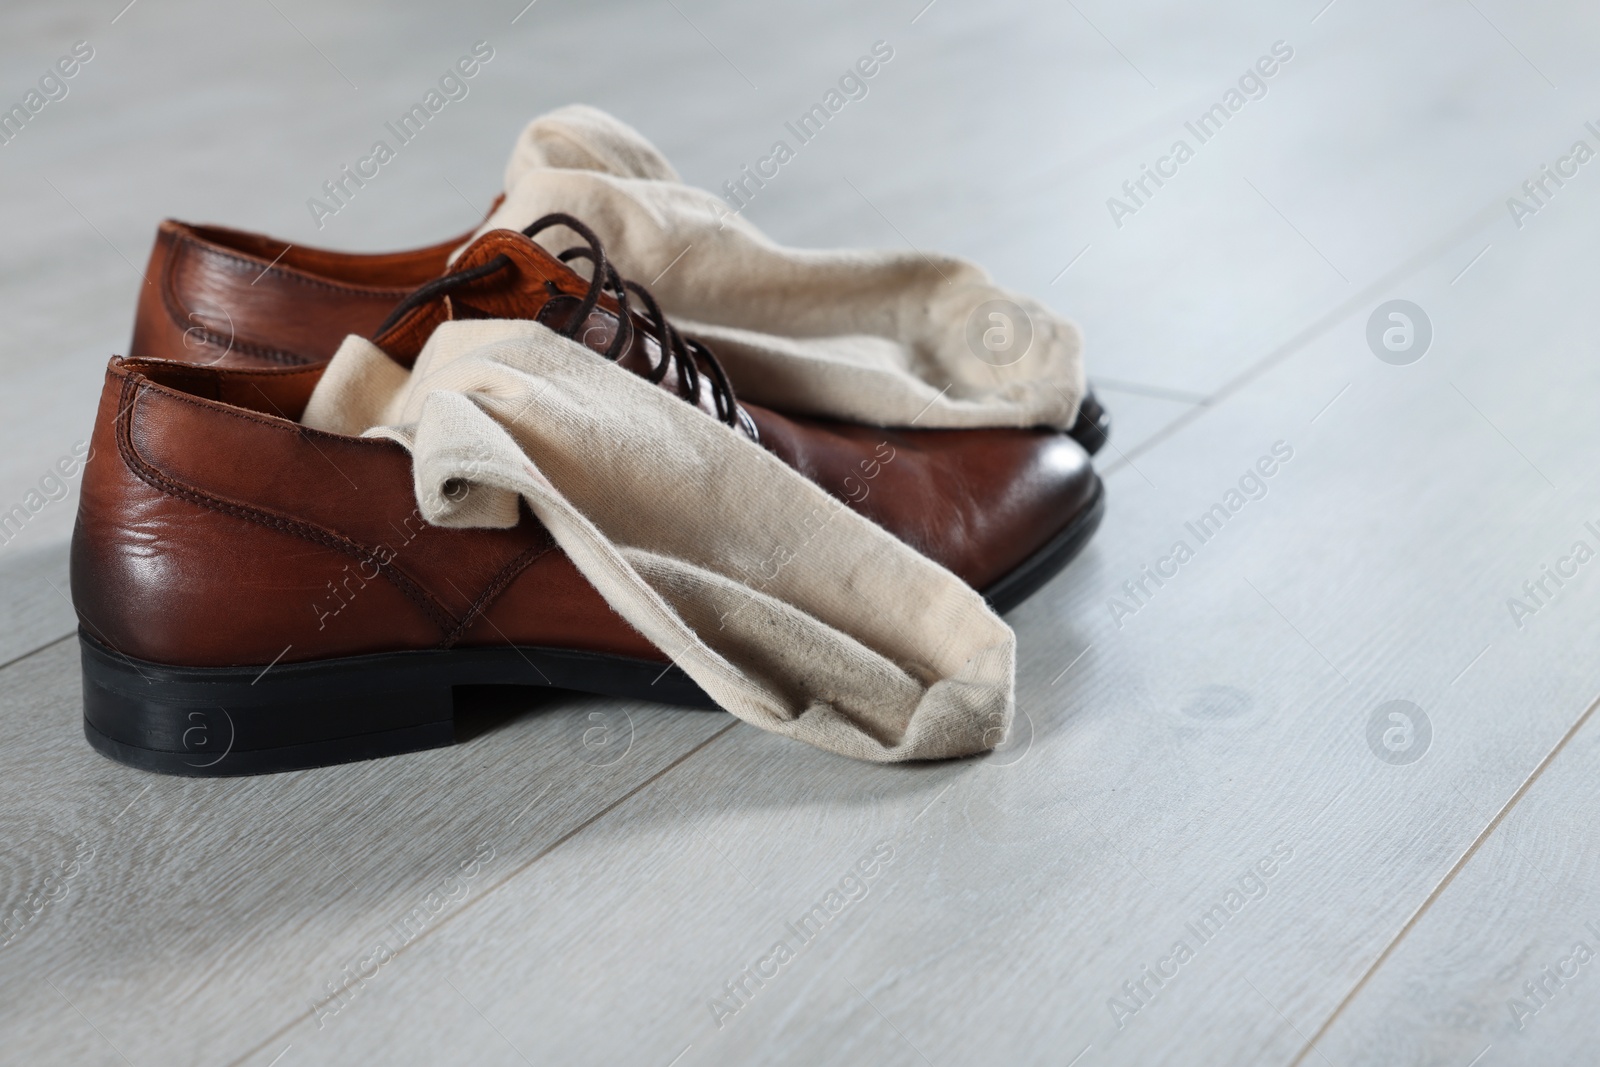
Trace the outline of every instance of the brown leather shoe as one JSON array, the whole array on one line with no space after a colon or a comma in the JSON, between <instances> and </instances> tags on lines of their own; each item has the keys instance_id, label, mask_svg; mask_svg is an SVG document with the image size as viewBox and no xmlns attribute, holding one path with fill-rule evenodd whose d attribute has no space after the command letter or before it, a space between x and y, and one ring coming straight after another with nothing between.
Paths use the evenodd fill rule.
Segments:
<instances>
[{"instance_id":1,"label":"brown leather shoe","mask_svg":"<svg viewBox=\"0 0 1600 1067\"><path fill-rule=\"evenodd\" d=\"M668 371L660 337L677 336L646 292L644 314L627 314L607 289L628 293L609 267L589 281L517 230L490 231L462 253L451 271L411 289L354 287L311 277L305 269L339 263L346 274L389 284L442 266L455 242L411 253L353 256L288 247L268 239L216 228L202 232L171 221L160 228L136 327L134 358L182 359L220 368L288 369L277 359L307 360L299 366L320 366L345 336L340 330L359 317L359 331L407 366L439 323L453 317L535 318L689 398L715 417L727 417L801 473L984 592L998 612L1017 605L1072 560L1098 525L1104 491L1081 446L1066 435L1047 430L893 430L791 415L746 403L736 412L719 410L717 396L728 391L713 356L697 345L698 357L676 361L679 366L708 367L710 381L696 384ZM605 263L598 239L579 220L551 215L527 228L533 232L557 223L570 226L590 244L588 259ZM203 305L209 323L230 306L231 334L181 325ZM289 335L278 321L293 320L297 337L311 339L296 351L265 341L275 333ZM881 463L887 447L896 457L917 456L916 462ZM241 262L271 253L279 262ZM171 295L157 303L150 292L158 287Z\"/></svg>"},{"instance_id":2,"label":"brown leather shoe","mask_svg":"<svg viewBox=\"0 0 1600 1067\"><path fill-rule=\"evenodd\" d=\"M108 367L72 545L70 582L81 625L86 736L105 755L145 769L188 775L244 774L316 766L451 743L454 685L507 683L545 685L688 704L705 703L697 687L614 613L531 515L510 530L449 530L423 523L415 502L409 453L392 442L319 433L295 422L323 368L224 369L116 358Z\"/></svg>"},{"instance_id":3,"label":"brown leather shoe","mask_svg":"<svg viewBox=\"0 0 1600 1067\"><path fill-rule=\"evenodd\" d=\"M296 422L324 368L208 368L172 362L115 358L108 369L83 483L71 559L72 590L81 625L86 737L105 755L145 769L185 775L247 774L325 765L452 743L454 686L485 684L539 685L691 705L707 703L698 687L612 611L530 513L512 530L452 530L426 525L415 505L409 453L393 442L318 432ZM915 435L839 425L831 435L773 416L759 431L819 468L892 448L876 474L850 466L865 485L890 485L902 501L920 495L915 530L963 577L989 592L1036 584L1027 569L1063 546L1069 556L1099 521L1100 489L1079 448L1059 434L1037 449L1019 449L1015 431L956 431ZM1036 497L1082 493L1069 526L1040 549L1021 553L1008 522L1038 511ZM970 466L974 433L994 435L989 471Z\"/></svg>"},{"instance_id":4,"label":"brown leather shoe","mask_svg":"<svg viewBox=\"0 0 1600 1067\"><path fill-rule=\"evenodd\" d=\"M149 283L141 291L129 355L136 358L160 358L226 367L302 366L326 362L349 333L369 337L404 297L445 271L450 252L468 242L471 232L429 247L391 253L355 254L298 246L279 239L226 228L167 221L160 225L146 270ZM1110 416L1091 391L1085 395L1070 435L1092 456L1105 444L1110 430Z\"/></svg>"},{"instance_id":5,"label":"brown leather shoe","mask_svg":"<svg viewBox=\"0 0 1600 1067\"><path fill-rule=\"evenodd\" d=\"M162 360L114 359L108 370L72 549L72 586L82 625L86 735L101 752L137 766L177 774L242 774L320 765L446 744L453 740L453 686L524 683L691 704L706 701L699 689L610 609L530 515L514 530L446 530L425 525L415 507L408 453L390 442L315 432L297 422L324 366L198 366ZM1082 449L1063 434L1040 430L890 430L794 418L735 401L729 389L693 386L682 352L715 384L714 357L689 351L656 310L639 317L520 234L501 230L478 241L454 271L399 304L377 340L395 357L408 361L444 314L537 317L642 374L660 369L659 383L740 427L803 473L980 589L1002 610L1031 593L1080 549L1099 522L1103 493Z\"/></svg>"},{"instance_id":6,"label":"brown leather shoe","mask_svg":"<svg viewBox=\"0 0 1600 1067\"><path fill-rule=\"evenodd\" d=\"M678 336L644 288L625 284L607 264L598 238L579 220L558 213L531 224L526 232L495 229L462 252L451 272L400 301L372 340L401 364L410 366L438 325L453 318L532 318L582 343L746 433L818 485L981 590L1002 613L1022 601L1070 561L1098 525L1104 491L1082 448L1063 434L1048 430L986 429L940 430L893 429L787 415L750 402L733 404L725 376L710 351ZM570 227L590 248L565 255L602 264L593 280L585 279L529 237L555 225ZM642 315L631 311L630 293L645 304Z\"/></svg>"}]
</instances>

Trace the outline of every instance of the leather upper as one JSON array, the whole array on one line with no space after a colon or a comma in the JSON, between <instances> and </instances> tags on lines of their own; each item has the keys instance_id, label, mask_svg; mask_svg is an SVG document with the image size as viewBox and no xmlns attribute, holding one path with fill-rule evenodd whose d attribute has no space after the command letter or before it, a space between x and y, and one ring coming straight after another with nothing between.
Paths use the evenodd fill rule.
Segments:
<instances>
[{"instance_id":1,"label":"leather upper","mask_svg":"<svg viewBox=\"0 0 1600 1067\"><path fill-rule=\"evenodd\" d=\"M191 667L300 661L383 651L513 643L583 649L666 661L615 613L529 514L511 530L454 530L426 525L416 510L409 453L393 442L322 433L254 408L275 391L282 401L321 372L221 370L116 358L108 369L84 480L71 557L73 598L86 631L113 648L136 658ZM259 377L279 378L257 392Z\"/></svg>"},{"instance_id":2,"label":"leather upper","mask_svg":"<svg viewBox=\"0 0 1600 1067\"><path fill-rule=\"evenodd\" d=\"M146 271L147 284L141 288L129 354L227 367L305 365L325 362L348 334L369 335L405 295L445 270L449 253L470 238L470 233L426 248L391 253L352 255L295 246L287 242L220 227L196 226L169 220L160 225Z\"/></svg>"},{"instance_id":3,"label":"leather upper","mask_svg":"<svg viewBox=\"0 0 1600 1067\"><path fill-rule=\"evenodd\" d=\"M392 442L318 432L297 422L331 352L349 332L371 333L411 289L400 282L441 268L451 241L429 250L373 258L291 248L266 238L168 223L160 232L134 338L134 358L111 360L100 404L72 548L72 592L86 631L119 652L164 664L214 666L291 662L381 651L511 643L581 649L667 661L610 609L530 514L513 530L450 530L424 525L416 509L409 454ZM755 439L803 475L980 590L1014 570L1092 505L1099 484L1082 447L1054 430L948 430L886 429L791 415L743 403ZM377 340L386 352L407 363L438 321L450 316L530 317L563 327L587 283L545 253L506 252L532 242L509 232L484 245L485 255L519 254L516 272L409 311ZM183 314L231 306L232 345L206 335L186 346ZM579 339L600 353L616 334L620 309L606 297L591 314ZM660 349L641 333L621 362L637 373L656 364Z\"/></svg>"},{"instance_id":4,"label":"leather upper","mask_svg":"<svg viewBox=\"0 0 1600 1067\"><path fill-rule=\"evenodd\" d=\"M1003 429L907 430L793 417L747 403L765 447L827 491L981 591L1014 569L1093 503L1099 482L1083 449L1067 436L1056 431Z\"/></svg>"}]
</instances>

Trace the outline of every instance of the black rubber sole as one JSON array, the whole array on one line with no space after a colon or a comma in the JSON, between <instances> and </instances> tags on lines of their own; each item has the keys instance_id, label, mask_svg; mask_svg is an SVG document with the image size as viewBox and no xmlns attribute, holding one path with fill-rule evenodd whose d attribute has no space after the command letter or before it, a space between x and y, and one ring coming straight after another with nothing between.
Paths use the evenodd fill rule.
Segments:
<instances>
[{"instance_id":1,"label":"black rubber sole","mask_svg":"<svg viewBox=\"0 0 1600 1067\"><path fill-rule=\"evenodd\" d=\"M152 772L197 777L249 775L303 769L394 755L453 744L457 741L456 689L469 686L545 687L700 708L716 707L702 689L679 668L620 656L550 648L516 647L406 651L247 668L192 668L163 665L126 657L81 630L85 737L99 752L119 762ZM1104 510L1104 491L1097 479L1093 502L1067 528L983 594L997 612L1006 612L1030 596L1074 558L1096 530Z\"/></svg>"},{"instance_id":2,"label":"black rubber sole","mask_svg":"<svg viewBox=\"0 0 1600 1067\"><path fill-rule=\"evenodd\" d=\"M714 708L712 700L678 667L623 657L570 650L523 647L405 651L255 668L190 668L166 666L123 656L81 630L85 736L99 752L122 763L165 774L201 777L261 774L388 756L452 744L456 741L455 688L459 686L510 685L558 688L693 707Z\"/></svg>"}]
</instances>

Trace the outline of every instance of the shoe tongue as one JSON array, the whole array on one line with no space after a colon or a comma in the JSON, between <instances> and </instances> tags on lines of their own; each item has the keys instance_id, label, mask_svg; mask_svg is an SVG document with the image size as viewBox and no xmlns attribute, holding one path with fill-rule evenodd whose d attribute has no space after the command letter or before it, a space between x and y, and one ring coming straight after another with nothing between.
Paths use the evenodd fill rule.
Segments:
<instances>
[{"instance_id":1,"label":"shoe tongue","mask_svg":"<svg viewBox=\"0 0 1600 1067\"><path fill-rule=\"evenodd\" d=\"M373 338L374 343L402 365L411 366L434 329L445 321L479 318L536 320L556 331L567 331L589 288L589 281L518 230L491 230L467 247L453 264L453 273L485 266L503 255L509 265L412 309L387 331ZM620 308L608 293L591 311L575 339L597 353L606 353L620 328ZM615 362L639 376L646 377L662 358L659 343L646 333L636 317L634 339ZM713 417L718 415L709 381L701 381L697 406ZM682 399L678 375L674 369L658 384ZM740 421L749 437L756 433L747 416Z\"/></svg>"}]
</instances>

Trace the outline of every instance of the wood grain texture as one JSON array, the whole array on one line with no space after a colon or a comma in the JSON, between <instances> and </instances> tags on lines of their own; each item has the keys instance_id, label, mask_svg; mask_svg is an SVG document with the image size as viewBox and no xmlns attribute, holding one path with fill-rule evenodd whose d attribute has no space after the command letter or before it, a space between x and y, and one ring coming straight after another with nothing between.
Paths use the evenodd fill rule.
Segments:
<instances>
[{"instance_id":1,"label":"wood grain texture","mask_svg":"<svg viewBox=\"0 0 1600 1067\"><path fill-rule=\"evenodd\" d=\"M76 644L64 641L8 669L0 707L9 735L0 803L7 822L4 900L26 918L0 953L0 990L10 1039L58 1062L93 1062L110 1045L134 1062L218 1063L317 1010L375 944L387 940L398 955L384 970L403 968L414 946L580 827L728 725L718 713L688 714L647 705L535 694L486 701L488 731L457 747L353 766L248 779L172 779L126 769L99 757L82 739Z\"/></svg>"},{"instance_id":2,"label":"wood grain texture","mask_svg":"<svg viewBox=\"0 0 1600 1067\"><path fill-rule=\"evenodd\" d=\"M58 541L37 548L7 547L0 556L0 602L6 605L4 623L0 628L0 664L8 663L63 637L77 627L70 600L66 544ZM76 507L74 499L60 505Z\"/></svg>"},{"instance_id":3,"label":"wood grain texture","mask_svg":"<svg viewBox=\"0 0 1600 1067\"><path fill-rule=\"evenodd\" d=\"M1317 1044L1317 1052L1337 1062L1374 1062L1380 1059L1431 1065L1476 1062L1488 1066L1523 1063L1582 1063L1592 1058L1600 984L1593 981L1600 944L1599 849L1591 814L1597 801L1595 768L1600 765L1600 738L1592 713L1530 785L1527 792L1446 888ZM1485 799L1460 792L1462 803L1480 807Z\"/></svg>"},{"instance_id":4,"label":"wood grain texture","mask_svg":"<svg viewBox=\"0 0 1600 1067\"><path fill-rule=\"evenodd\" d=\"M1580 651L1600 637L1592 576L1567 586L1540 638L1521 641L1503 601L1592 511L1591 432L1580 416L1597 384L1593 368L1571 367L1566 346L1589 326L1564 267L1597 229L1593 224L1534 238L1517 278L1486 278L1522 300L1540 334L1513 372L1498 356L1518 325L1486 323L1409 369L1378 363L1351 322L1246 388L1139 464L1113 477L1114 510L1089 556L1012 617L1022 641L1021 728L1013 747L987 760L936 768L867 768L784 747L741 727L721 738L504 889L429 945L429 965L394 975L391 1009L341 1018L294 1047L312 1062L337 1063L370 1051L395 1062L433 1062L465 1050L547 1061L684 1062L1064 1062L1088 1048L1084 1062L1292 1062L1600 690L1600 670ZM1103 604L1124 578L1158 556L1280 436L1296 448L1262 500L1251 502L1120 630ZM725 991L878 840L894 845L895 862L819 936L729 1016ZM1381 762L1368 743L1370 713L1392 698L1416 701L1433 721L1432 747L1409 766ZM1193 953L1145 1007L1119 1020L1107 1004L1171 955L1179 940ZM1452 291L1447 277L1414 276L1411 290L1442 323L1461 323L1478 297ZM446 977L449 1020L394 1024L403 1004L430 1004ZM1556 490L1460 394L1473 394ZM1558 392L1516 384L1560 374L1570 387ZM1378 1044L1351 1062L1387 1062Z\"/></svg>"},{"instance_id":5,"label":"wood grain texture","mask_svg":"<svg viewBox=\"0 0 1600 1067\"><path fill-rule=\"evenodd\" d=\"M1092 375L1146 392L1102 390L1119 423L1106 524L1080 561L1010 617L1020 638L1018 731L984 760L915 768L855 765L704 714L571 696L519 697L468 745L399 759L253 780L177 781L111 765L81 741L75 653L70 621L59 596L72 503L53 504L0 559L0 664L1 753L0 1048L27 1063L1052 1063L1461 1063L1587 1062L1595 1035L1583 977L1515 1032L1505 1000L1596 920L1588 811L1596 725L1573 730L1600 690L1594 562L1516 624L1506 605L1600 522L1593 248L1600 235L1600 188L1587 166L1519 229L1503 201L1586 132L1596 12L1450 3L1266 5L821 4L782 10L717 2L337 7L262 5L53 6L6 12L0 59L16 95L76 38L94 40L97 58L0 156L7 332L0 353L0 502L17 500L86 428L106 355L122 344L154 220L171 213L343 248L428 242L470 224L494 190L509 138L534 112L576 99L608 107L655 139L691 181L714 188L752 162L878 38L896 57L752 203L747 214L781 241L933 248L964 254L1084 323ZM478 38L497 49L475 86L319 232L304 202ZM1296 56L1120 228L1105 204L1280 38ZM1420 363L1390 367L1367 349L1367 315L1395 296L1423 306L1436 336ZM1369 742L1369 720L1392 699L1423 707L1432 737L1417 762L1384 763ZM1282 441L1294 454L1204 544L1189 528ZM1182 538L1194 552L1162 585L1142 576ZM790 929L819 904L814 936Z\"/></svg>"}]
</instances>

